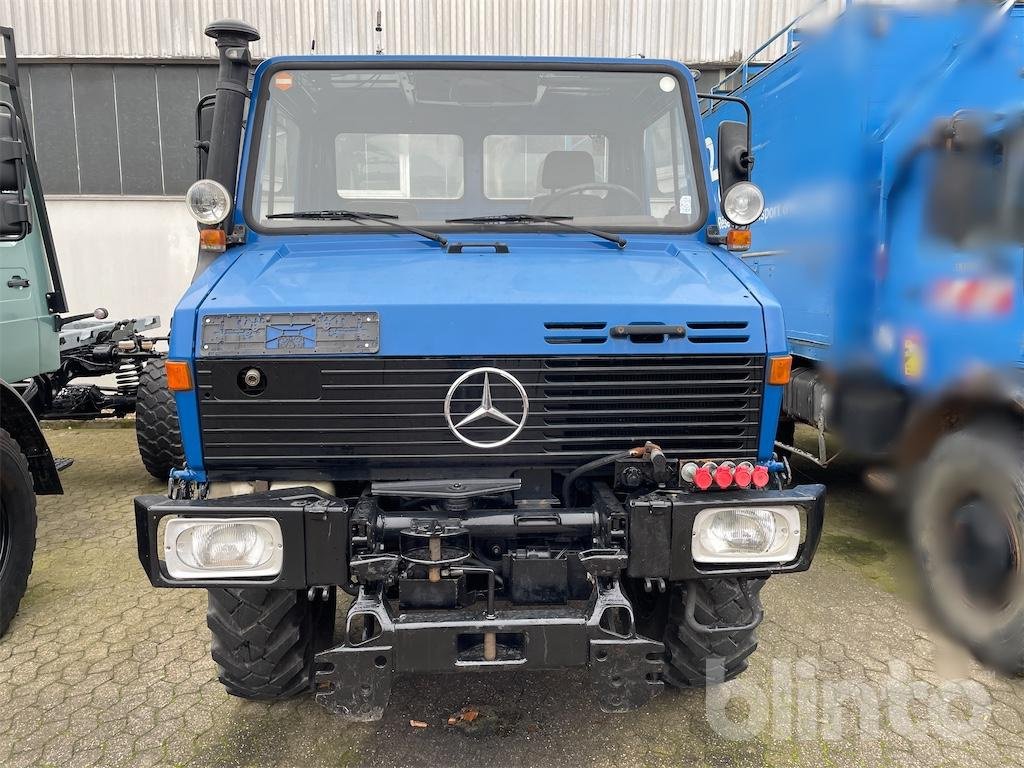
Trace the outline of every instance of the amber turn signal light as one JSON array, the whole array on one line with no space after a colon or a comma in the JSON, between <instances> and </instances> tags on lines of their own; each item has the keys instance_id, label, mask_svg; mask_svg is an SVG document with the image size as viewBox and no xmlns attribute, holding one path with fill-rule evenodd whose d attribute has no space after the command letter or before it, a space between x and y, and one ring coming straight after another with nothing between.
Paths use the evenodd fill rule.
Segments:
<instances>
[{"instance_id":1,"label":"amber turn signal light","mask_svg":"<svg viewBox=\"0 0 1024 768\"><path fill-rule=\"evenodd\" d=\"M729 229L726 238L726 242L728 250L733 251L745 251L750 248L752 241L751 229Z\"/></svg>"},{"instance_id":2,"label":"amber turn signal light","mask_svg":"<svg viewBox=\"0 0 1024 768\"><path fill-rule=\"evenodd\" d=\"M791 355L769 357L769 367L768 384L775 385L782 385L787 384L790 380L792 361Z\"/></svg>"},{"instance_id":3,"label":"amber turn signal light","mask_svg":"<svg viewBox=\"0 0 1024 768\"><path fill-rule=\"evenodd\" d=\"M222 252L226 251L226 233L221 227L214 228L205 228L199 230L200 238L200 248L207 251Z\"/></svg>"},{"instance_id":4,"label":"amber turn signal light","mask_svg":"<svg viewBox=\"0 0 1024 768\"><path fill-rule=\"evenodd\" d=\"M191 376L188 363L183 361L165 360L165 368L168 388L172 391L186 391L192 388Z\"/></svg>"}]
</instances>

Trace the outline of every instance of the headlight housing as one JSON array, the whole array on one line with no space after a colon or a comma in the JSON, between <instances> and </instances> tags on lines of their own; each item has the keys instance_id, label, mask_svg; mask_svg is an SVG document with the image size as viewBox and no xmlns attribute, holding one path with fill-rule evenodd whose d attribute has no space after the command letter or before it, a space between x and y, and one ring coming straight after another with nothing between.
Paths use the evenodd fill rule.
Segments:
<instances>
[{"instance_id":1,"label":"headlight housing","mask_svg":"<svg viewBox=\"0 0 1024 768\"><path fill-rule=\"evenodd\" d=\"M692 540L692 555L695 563L774 562L783 563L795 560L801 539L800 510L794 506L754 506L750 507L718 507L701 510L694 520Z\"/></svg>"},{"instance_id":2,"label":"headlight housing","mask_svg":"<svg viewBox=\"0 0 1024 768\"><path fill-rule=\"evenodd\" d=\"M737 226L748 226L756 221L764 211L764 196L760 189L751 182L744 181L735 184L727 190L722 203L722 211L726 218L733 224Z\"/></svg>"},{"instance_id":3,"label":"headlight housing","mask_svg":"<svg viewBox=\"0 0 1024 768\"><path fill-rule=\"evenodd\" d=\"M272 518L213 518L179 517L168 519L164 531L163 554L168 574L175 579L247 578L268 578L280 574L283 561L283 538L279 522Z\"/></svg>"},{"instance_id":4,"label":"headlight housing","mask_svg":"<svg viewBox=\"0 0 1024 768\"><path fill-rule=\"evenodd\" d=\"M227 189L220 183L211 179L200 179L192 184L186 194L186 202L189 212L196 221L204 225L215 225L223 221L227 218L231 205L231 196Z\"/></svg>"}]
</instances>

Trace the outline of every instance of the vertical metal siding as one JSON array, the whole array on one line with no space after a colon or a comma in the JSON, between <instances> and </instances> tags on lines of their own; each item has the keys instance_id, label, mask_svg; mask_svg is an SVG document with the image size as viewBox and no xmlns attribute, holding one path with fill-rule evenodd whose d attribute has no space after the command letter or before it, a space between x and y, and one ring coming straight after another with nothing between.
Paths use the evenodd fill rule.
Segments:
<instances>
[{"instance_id":1,"label":"vertical metal siding","mask_svg":"<svg viewBox=\"0 0 1024 768\"><path fill-rule=\"evenodd\" d=\"M209 21L225 17L241 18L261 29L264 39L253 48L258 57L309 52L313 39L318 53L357 54L374 53L378 42L374 27L378 8L383 12L382 45L386 54L554 55L615 57L635 55L672 58L698 64L736 62L808 7L813 0L0 0L0 24L16 27L21 55L36 58L78 58L82 57L176 59L212 58L212 43L201 32ZM762 60L774 59L783 49L780 41Z\"/></svg>"}]
</instances>

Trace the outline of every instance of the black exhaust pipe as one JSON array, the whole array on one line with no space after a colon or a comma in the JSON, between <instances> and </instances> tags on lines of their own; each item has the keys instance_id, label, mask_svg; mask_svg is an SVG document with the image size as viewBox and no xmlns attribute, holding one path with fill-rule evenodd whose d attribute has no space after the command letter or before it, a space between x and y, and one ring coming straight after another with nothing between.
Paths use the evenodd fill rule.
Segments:
<instances>
[{"instance_id":1,"label":"black exhaust pipe","mask_svg":"<svg viewBox=\"0 0 1024 768\"><path fill-rule=\"evenodd\" d=\"M209 24L204 31L207 36L215 40L219 55L219 67L206 177L221 183L233 195L236 188L236 181L246 98L249 94L248 83L251 61L249 44L260 39L259 31L247 23L232 19L223 19ZM233 231L233 208L223 223L226 233L230 236Z\"/></svg>"}]
</instances>

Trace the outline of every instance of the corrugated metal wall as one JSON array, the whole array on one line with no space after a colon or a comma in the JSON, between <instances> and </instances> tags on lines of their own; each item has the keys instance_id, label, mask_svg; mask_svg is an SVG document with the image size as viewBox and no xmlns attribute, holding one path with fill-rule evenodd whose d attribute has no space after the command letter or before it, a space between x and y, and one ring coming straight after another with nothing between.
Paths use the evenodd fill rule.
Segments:
<instances>
[{"instance_id":1,"label":"corrugated metal wall","mask_svg":"<svg viewBox=\"0 0 1024 768\"><path fill-rule=\"evenodd\" d=\"M736 62L810 5L813 0L0 0L0 24L16 27L20 54L28 58L100 57L105 58L190 59L213 56L213 44L201 34L206 22L223 17L239 17L258 27L265 37L253 50L257 56L308 52L314 39L318 53L372 54L380 44L386 54L472 54L626 56L637 54L678 59L695 65ZM382 12L383 33L378 35L374 29L378 9ZM781 53L781 42L762 58L769 61Z\"/></svg>"}]
</instances>

